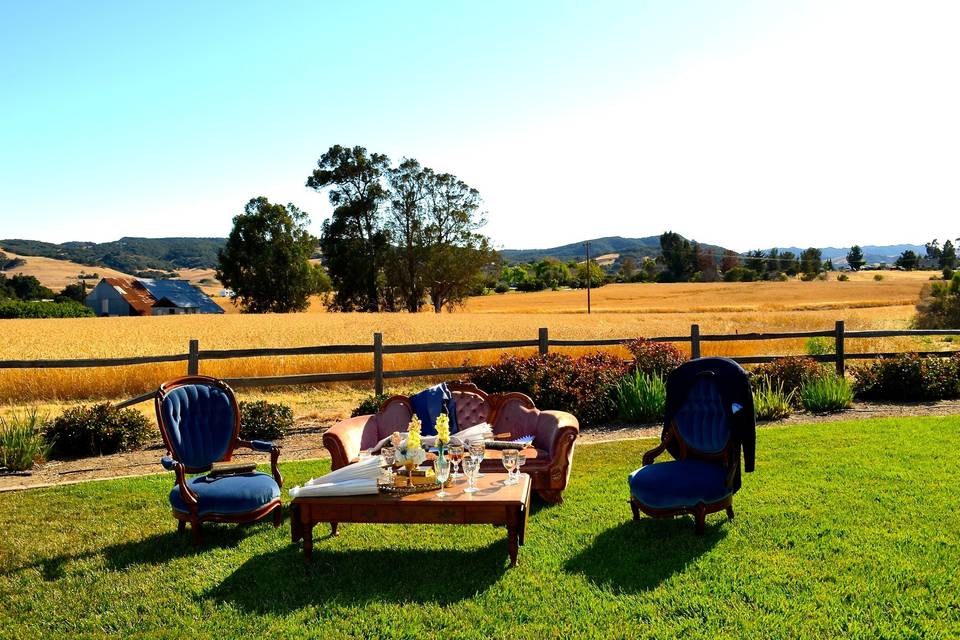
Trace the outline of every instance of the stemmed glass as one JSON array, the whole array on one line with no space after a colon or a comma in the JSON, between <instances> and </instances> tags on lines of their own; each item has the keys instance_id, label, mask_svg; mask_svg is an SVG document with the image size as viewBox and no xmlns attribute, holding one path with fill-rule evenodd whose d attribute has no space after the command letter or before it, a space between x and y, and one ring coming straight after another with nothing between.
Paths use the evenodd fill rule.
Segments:
<instances>
[{"instance_id":1,"label":"stemmed glass","mask_svg":"<svg viewBox=\"0 0 960 640\"><path fill-rule=\"evenodd\" d=\"M438 456L434 462L434 469L437 480L440 484L440 490L436 495L439 497L444 497L448 495L444 490L444 486L450 476L451 464L444 456Z\"/></svg>"},{"instance_id":2,"label":"stemmed glass","mask_svg":"<svg viewBox=\"0 0 960 640\"><path fill-rule=\"evenodd\" d=\"M522 466L526 463L526 458L523 454L522 451L518 451L518 454L516 462L515 477L515 481L519 483L519 477L522 471L521 470Z\"/></svg>"},{"instance_id":3,"label":"stemmed glass","mask_svg":"<svg viewBox=\"0 0 960 640\"><path fill-rule=\"evenodd\" d=\"M478 440L471 443L469 449L471 457L477 459L477 468L476 477L483 477L484 474L480 473L479 470L480 464L484 458L485 452L485 446L483 440Z\"/></svg>"},{"instance_id":4,"label":"stemmed glass","mask_svg":"<svg viewBox=\"0 0 960 640\"><path fill-rule=\"evenodd\" d=\"M393 483L393 472L392 468L395 462L396 449L392 446L385 446L381 448L381 456L384 466L384 478L389 483Z\"/></svg>"},{"instance_id":5,"label":"stemmed glass","mask_svg":"<svg viewBox=\"0 0 960 640\"><path fill-rule=\"evenodd\" d=\"M479 490L476 486L477 472L479 468L480 461L481 460L470 455L463 458L463 466L467 480L467 486L464 490L465 493L472 493Z\"/></svg>"},{"instance_id":6,"label":"stemmed glass","mask_svg":"<svg viewBox=\"0 0 960 640\"><path fill-rule=\"evenodd\" d=\"M514 478L513 471L517 467L519 451L515 449L507 449L502 451L502 463L507 473L507 478L504 482L504 485L513 485L518 484L518 479Z\"/></svg>"},{"instance_id":7,"label":"stemmed glass","mask_svg":"<svg viewBox=\"0 0 960 640\"><path fill-rule=\"evenodd\" d=\"M451 478L457 479L463 476L463 474L459 472L459 467L464 455L464 448L462 444L455 444L451 443L448 447L448 451L450 456L450 460L453 467L452 469Z\"/></svg>"}]
</instances>

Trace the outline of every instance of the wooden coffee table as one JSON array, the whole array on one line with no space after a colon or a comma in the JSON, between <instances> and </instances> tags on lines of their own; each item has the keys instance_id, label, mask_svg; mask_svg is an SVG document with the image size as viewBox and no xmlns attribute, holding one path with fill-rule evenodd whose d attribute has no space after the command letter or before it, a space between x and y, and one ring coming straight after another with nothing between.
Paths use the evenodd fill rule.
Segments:
<instances>
[{"instance_id":1,"label":"wooden coffee table","mask_svg":"<svg viewBox=\"0 0 960 640\"><path fill-rule=\"evenodd\" d=\"M313 528L320 522L331 523L331 536L336 536L338 523L453 524L482 524L505 525L507 529L509 556L512 566L516 566L519 546L523 545L531 492L530 477L522 473L518 485L504 485L506 473L485 473L477 482L478 492L465 493L466 481L462 477L446 490L447 496L437 498L437 491L401 496L385 494L335 497L297 497L291 503L291 536L294 543L302 539L306 562L311 562L313 546Z\"/></svg>"}]
</instances>

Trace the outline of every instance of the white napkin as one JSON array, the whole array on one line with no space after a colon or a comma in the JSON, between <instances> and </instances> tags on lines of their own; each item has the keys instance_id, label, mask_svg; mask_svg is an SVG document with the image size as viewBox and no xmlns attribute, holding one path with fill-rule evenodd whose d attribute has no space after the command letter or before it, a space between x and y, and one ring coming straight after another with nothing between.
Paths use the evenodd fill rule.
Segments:
<instances>
[{"instance_id":1,"label":"white napkin","mask_svg":"<svg viewBox=\"0 0 960 640\"><path fill-rule=\"evenodd\" d=\"M295 486L288 491L292 497L315 497L345 495L363 495L377 493L377 480L379 476L381 467L381 458L376 456L346 466L318 478L308 480L303 487Z\"/></svg>"},{"instance_id":2,"label":"white napkin","mask_svg":"<svg viewBox=\"0 0 960 640\"><path fill-rule=\"evenodd\" d=\"M483 422L461 430L451 435L451 442L456 441L463 444L477 440L483 440L492 439L493 435L493 430L490 424ZM421 439L422 446L429 448L435 447L437 436L422 436ZM371 452L377 454L382 448L390 442L392 435L384 438L380 441L372 448ZM405 443L406 432L401 432L402 439L401 444Z\"/></svg>"}]
</instances>

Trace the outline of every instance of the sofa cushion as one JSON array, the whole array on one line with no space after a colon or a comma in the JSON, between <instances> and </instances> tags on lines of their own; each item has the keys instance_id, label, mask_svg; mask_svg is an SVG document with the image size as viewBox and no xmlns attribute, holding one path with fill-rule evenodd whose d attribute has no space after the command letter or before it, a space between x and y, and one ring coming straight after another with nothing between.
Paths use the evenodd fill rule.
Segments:
<instances>
[{"instance_id":1,"label":"sofa cushion","mask_svg":"<svg viewBox=\"0 0 960 640\"><path fill-rule=\"evenodd\" d=\"M253 511L280 497L280 489L273 477L262 473L250 472L242 474L222 476L211 478L205 475L192 478L187 483L189 487L198 497L198 512L200 516L215 514L233 515ZM179 487L174 486L169 495L170 504L175 511L189 514L189 508L180 495Z\"/></svg>"},{"instance_id":2,"label":"sofa cushion","mask_svg":"<svg viewBox=\"0 0 960 640\"><path fill-rule=\"evenodd\" d=\"M687 460L662 462L644 466L630 474L628 480L632 496L641 503L651 508L662 509L692 507L699 503L711 503L719 501L733 493L732 489L726 486L726 472L723 466L716 463L692 459Z\"/></svg>"}]
</instances>

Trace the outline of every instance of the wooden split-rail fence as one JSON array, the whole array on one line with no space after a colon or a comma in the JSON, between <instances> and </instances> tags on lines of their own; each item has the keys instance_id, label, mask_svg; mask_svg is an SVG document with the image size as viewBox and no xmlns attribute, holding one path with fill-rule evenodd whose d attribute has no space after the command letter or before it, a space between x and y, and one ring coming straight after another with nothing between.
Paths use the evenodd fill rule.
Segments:
<instances>
[{"instance_id":1,"label":"wooden split-rail fence","mask_svg":"<svg viewBox=\"0 0 960 640\"><path fill-rule=\"evenodd\" d=\"M382 395L386 379L450 376L475 371L475 366L444 367L402 370L384 370L384 355L537 348L540 354L547 354L551 347L597 347L622 345L632 338L585 340L550 339L547 328L539 328L537 339L409 344L384 344L382 333L374 333L372 343L273 348L217 350L201 350L197 340L190 340L187 352L182 354L96 359L32 360L0 361L0 369L27 369L112 367L171 362L187 362L186 372L189 376L199 374L201 361L242 358L331 355L370 354L372 369L364 371L233 378L225 378L227 384L237 387L293 386L337 382L372 381L375 393ZM878 330L846 331L843 321L837 321L833 330L819 331L724 334L701 334L699 325L692 324L689 335L652 337L647 339L655 342L688 343L692 359L700 357L702 343L785 339L826 338L833 340L833 353L809 356L818 361L835 363L837 374L844 375L847 360L869 359L897 356L897 352L875 353L847 353L846 340L870 338L960 335L960 329L942 330ZM731 358L741 364L765 363L784 356L764 355ZM155 393L151 391L122 402L117 406L126 407L152 399ZM948 357L959 351L916 351L911 353L923 356Z\"/></svg>"}]
</instances>

